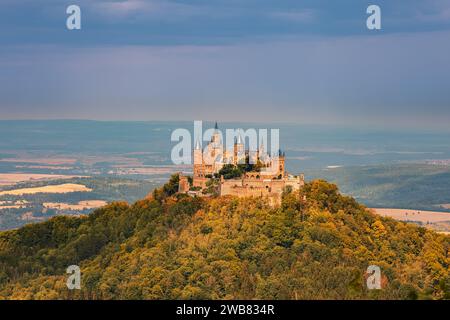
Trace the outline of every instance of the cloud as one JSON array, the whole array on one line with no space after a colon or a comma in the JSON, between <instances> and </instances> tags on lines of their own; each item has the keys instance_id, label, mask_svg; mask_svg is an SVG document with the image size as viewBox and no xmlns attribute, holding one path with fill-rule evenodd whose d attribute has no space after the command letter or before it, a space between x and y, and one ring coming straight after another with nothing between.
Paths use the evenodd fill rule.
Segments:
<instances>
[{"instance_id":1,"label":"cloud","mask_svg":"<svg viewBox=\"0 0 450 320\"><path fill-rule=\"evenodd\" d=\"M366 11L360 0L339 1L287 0L131 0L123 1L101 0L77 0L82 9L83 28L79 33L65 30L65 6L73 1L65 0L5 0L0 2L0 107L2 117L33 117L135 119L203 118L236 120L238 115L261 121L367 122L429 125L435 123L449 124L450 119L448 77L450 73L450 23L445 21L450 5L449 1L431 0L426 2L428 6L418 1L379 1L382 7L383 29L381 33L370 33L365 28Z\"/></svg>"},{"instance_id":2,"label":"cloud","mask_svg":"<svg viewBox=\"0 0 450 320\"><path fill-rule=\"evenodd\" d=\"M450 96L447 79L450 72L450 32L429 32L378 36L326 37L305 38L293 37L278 41L220 46L110 46L90 48L60 48L53 46L29 46L0 52L0 61L7 62L0 65L1 116L13 118L21 115L64 118L125 119L153 119L187 118L236 120L240 117L261 121L299 121L325 123L373 123L422 126L443 124L447 126L450 119Z\"/></svg>"},{"instance_id":3,"label":"cloud","mask_svg":"<svg viewBox=\"0 0 450 320\"><path fill-rule=\"evenodd\" d=\"M316 16L314 10L308 9L304 9L306 10L298 11L279 11L270 13L269 16L273 18L292 22L301 23L309 23L315 20Z\"/></svg>"},{"instance_id":4,"label":"cloud","mask_svg":"<svg viewBox=\"0 0 450 320\"><path fill-rule=\"evenodd\" d=\"M101 11L108 15L121 16L125 16L131 13L146 11L150 10L156 6L154 1L148 2L150 1L136 0L125 0L123 1L104 1L93 3L93 7L100 11Z\"/></svg>"},{"instance_id":5,"label":"cloud","mask_svg":"<svg viewBox=\"0 0 450 320\"><path fill-rule=\"evenodd\" d=\"M91 7L94 12L101 15L103 18L120 19L127 19L131 16L136 16L141 17L143 21L151 19L170 21L175 21L178 19L185 17L192 17L192 16L205 14L205 8L202 7L179 3L167 0L124 0L120 1L104 0L105 1L87 3L87 7Z\"/></svg>"},{"instance_id":6,"label":"cloud","mask_svg":"<svg viewBox=\"0 0 450 320\"><path fill-rule=\"evenodd\" d=\"M76 3L82 8L83 32L68 34L65 28L65 8L74 1L68 0L1 0L0 5L0 45L31 43L37 44L48 43L73 46L122 45L203 45L257 42L269 38L291 36L328 36L339 37L367 33L365 26L366 13L364 4L359 0L338 1L296 0L163 0L77 0ZM450 2L446 0L430 0L425 2L421 0L395 1L377 0L382 9L382 33L437 31L450 29Z\"/></svg>"}]
</instances>

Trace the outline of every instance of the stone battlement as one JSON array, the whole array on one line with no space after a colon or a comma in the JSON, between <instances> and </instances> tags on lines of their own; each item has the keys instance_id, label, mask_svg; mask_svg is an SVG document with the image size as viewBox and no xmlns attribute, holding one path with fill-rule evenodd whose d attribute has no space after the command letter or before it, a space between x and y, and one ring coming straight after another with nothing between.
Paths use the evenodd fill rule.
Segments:
<instances>
[{"instance_id":1,"label":"stone battlement","mask_svg":"<svg viewBox=\"0 0 450 320\"><path fill-rule=\"evenodd\" d=\"M240 179L230 179L226 180L221 177L219 187L219 191L220 195L231 195L239 197L268 197L272 205L277 205L281 203L281 198L283 191L290 189L293 191L298 190L304 185L304 179L303 175L295 177L293 176L289 176L279 179L265 179L260 176L258 178L245 176Z\"/></svg>"}]
</instances>

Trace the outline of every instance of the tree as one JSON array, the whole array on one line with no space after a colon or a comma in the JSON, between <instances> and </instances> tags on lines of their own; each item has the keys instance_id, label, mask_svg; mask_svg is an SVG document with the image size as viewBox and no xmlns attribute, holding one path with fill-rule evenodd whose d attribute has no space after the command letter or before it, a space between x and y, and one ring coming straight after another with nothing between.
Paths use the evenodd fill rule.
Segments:
<instances>
[{"instance_id":1,"label":"tree","mask_svg":"<svg viewBox=\"0 0 450 320\"><path fill-rule=\"evenodd\" d=\"M158 190L160 198L140 200L132 205L122 202L113 203L98 210L86 217L57 217L44 222L0 233L0 299L288 299L449 299L449 259L450 237L412 225L375 215L350 198L341 195L335 186L323 181L311 181L302 190L285 193L280 207L270 207L264 198L211 197L194 197L174 192L177 178ZM69 293L65 284L67 265L78 264L82 271L82 289ZM368 265L377 264L382 272L382 290L367 290L364 277ZM211 180L211 187L218 180Z\"/></svg>"},{"instance_id":2,"label":"tree","mask_svg":"<svg viewBox=\"0 0 450 320\"><path fill-rule=\"evenodd\" d=\"M236 166L232 164L226 164L220 169L219 174L219 176L223 176L225 180L226 179L230 179L237 178L241 177L244 171L238 166Z\"/></svg>"}]
</instances>

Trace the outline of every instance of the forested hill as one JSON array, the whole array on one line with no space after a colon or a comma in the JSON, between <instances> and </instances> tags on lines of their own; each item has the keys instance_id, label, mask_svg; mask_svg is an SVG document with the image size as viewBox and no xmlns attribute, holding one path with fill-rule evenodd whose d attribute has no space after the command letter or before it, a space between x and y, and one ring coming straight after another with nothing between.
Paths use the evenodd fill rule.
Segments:
<instances>
[{"instance_id":1,"label":"forested hill","mask_svg":"<svg viewBox=\"0 0 450 320\"><path fill-rule=\"evenodd\" d=\"M319 180L308 183L300 193L284 194L281 208L271 208L263 199L241 199L226 197L203 199L176 194L176 177L165 186L154 192L153 196L132 205L125 203L114 203L98 210L86 217L75 218L60 216L43 223L34 224L0 234L0 298L11 299L311 299L408 299L424 298L450 299L449 256L450 238L422 228L373 215L351 198L340 195L336 186ZM377 265L381 268L383 290L367 290L365 275L368 265ZM79 265L82 271L81 290L68 290L66 286L66 268L70 265Z\"/></svg>"}]
</instances>

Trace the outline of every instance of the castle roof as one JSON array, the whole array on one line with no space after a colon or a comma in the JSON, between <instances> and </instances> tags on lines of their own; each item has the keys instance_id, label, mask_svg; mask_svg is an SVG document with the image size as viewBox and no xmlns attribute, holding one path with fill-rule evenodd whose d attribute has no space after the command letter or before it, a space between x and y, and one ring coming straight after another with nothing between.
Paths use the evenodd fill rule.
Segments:
<instances>
[{"instance_id":1,"label":"castle roof","mask_svg":"<svg viewBox=\"0 0 450 320\"><path fill-rule=\"evenodd\" d=\"M201 150L201 145L199 139L197 139L195 146L195 150Z\"/></svg>"},{"instance_id":2,"label":"castle roof","mask_svg":"<svg viewBox=\"0 0 450 320\"><path fill-rule=\"evenodd\" d=\"M239 132L237 139L237 144L243 144L242 138L240 133Z\"/></svg>"}]
</instances>

